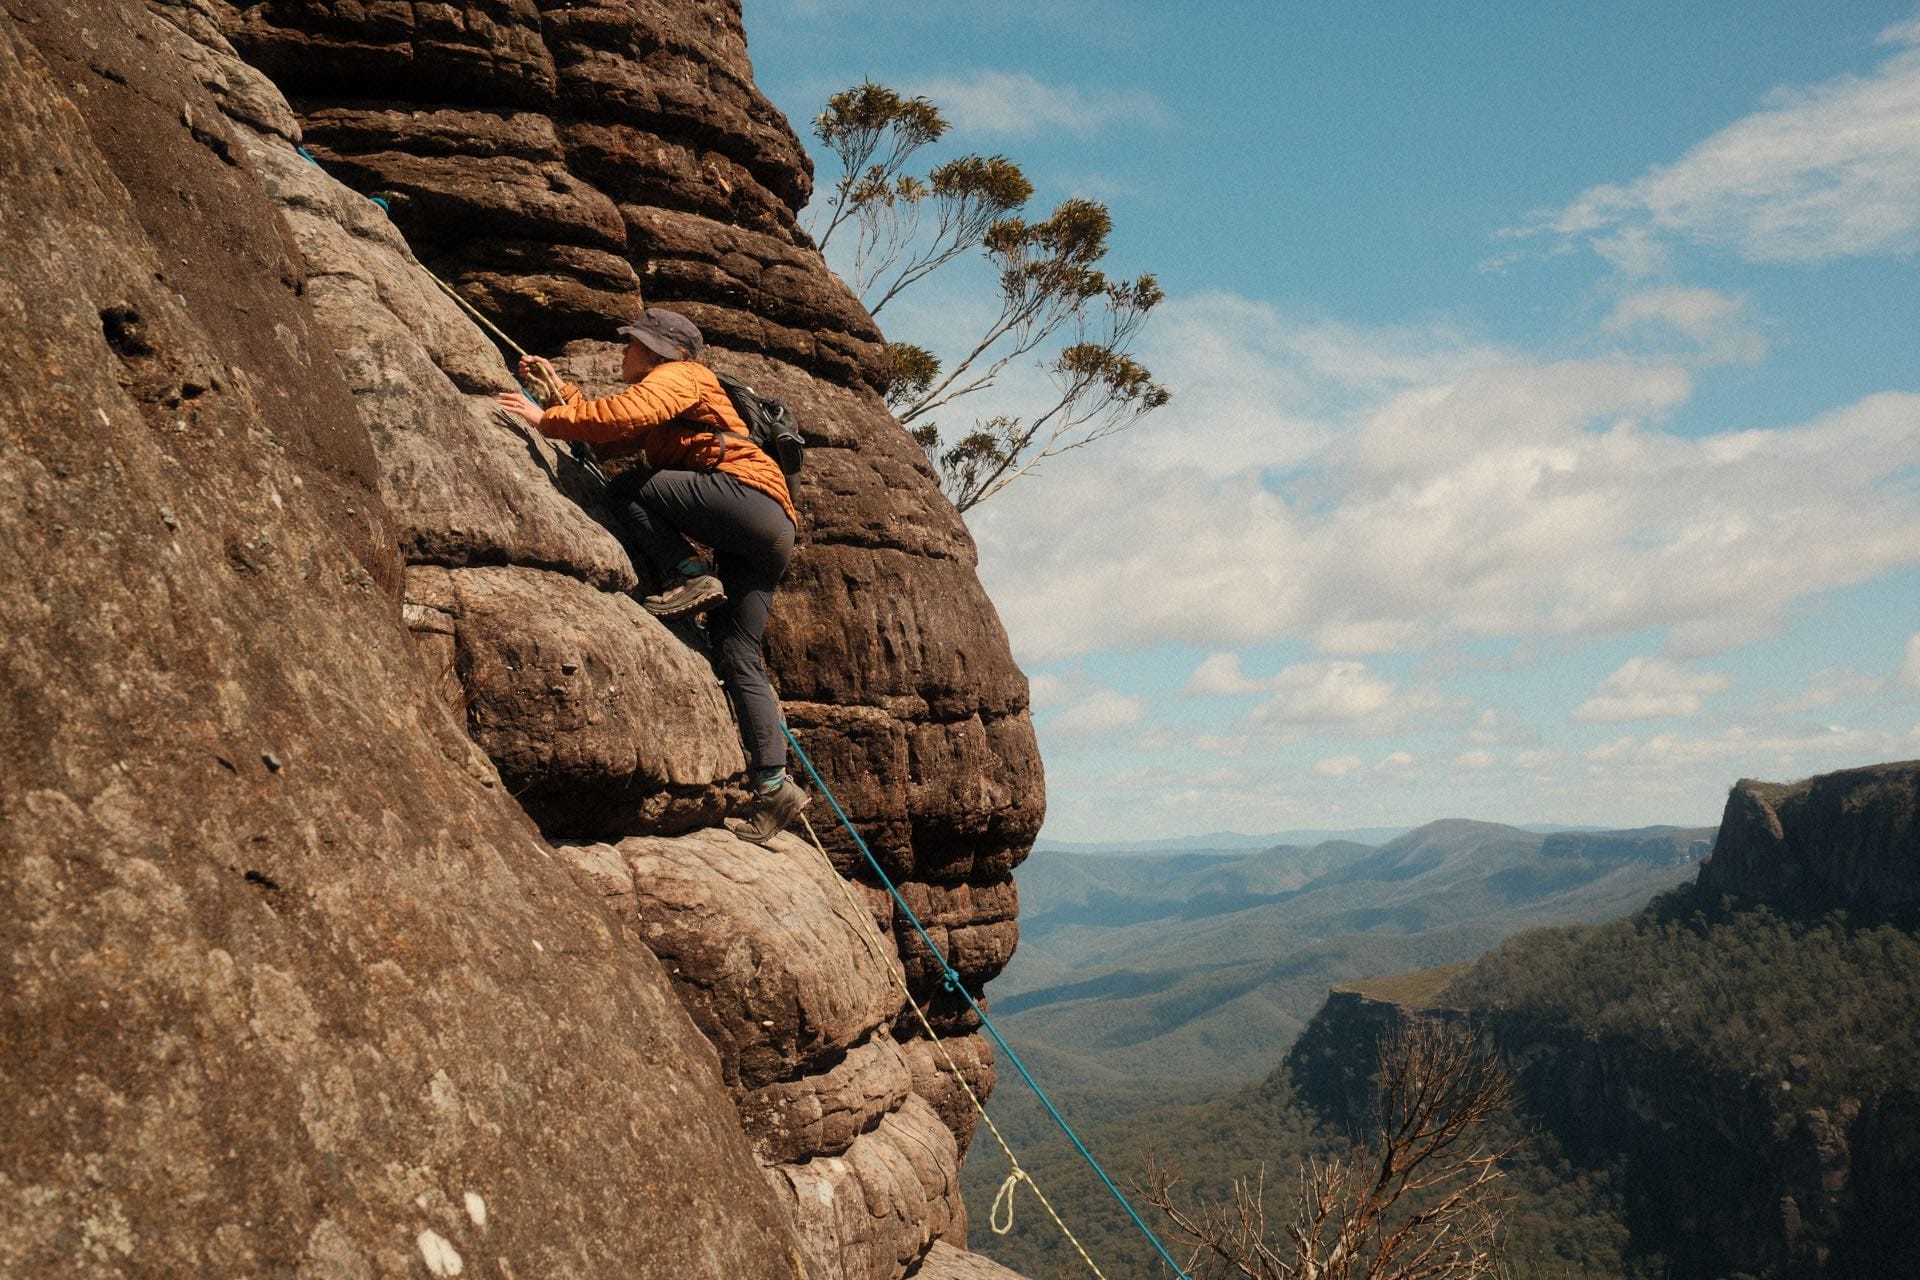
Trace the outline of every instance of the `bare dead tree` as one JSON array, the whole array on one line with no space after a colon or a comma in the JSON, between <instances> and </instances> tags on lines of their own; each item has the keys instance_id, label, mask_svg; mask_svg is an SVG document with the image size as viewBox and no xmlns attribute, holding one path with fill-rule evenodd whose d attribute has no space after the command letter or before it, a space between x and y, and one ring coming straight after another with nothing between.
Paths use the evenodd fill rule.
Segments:
<instances>
[{"instance_id":1,"label":"bare dead tree","mask_svg":"<svg viewBox=\"0 0 1920 1280\"><path fill-rule=\"evenodd\" d=\"M1416 1022L1383 1037L1369 1135L1343 1158L1307 1161L1276 1232L1269 1228L1265 1173L1234 1183L1232 1203L1183 1207L1176 1198L1178 1172L1150 1160L1146 1199L1167 1215L1189 1253L1186 1271L1197 1277L1244 1277L1248 1280L1470 1280L1499 1274L1496 1246L1506 1198L1501 1194L1502 1163L1521 1143L1495 1139L1489 1123L1511 1107L1513 1082L1503 1067L1467 1031L1444 1023Z\"/></svg>"}]
</instances>

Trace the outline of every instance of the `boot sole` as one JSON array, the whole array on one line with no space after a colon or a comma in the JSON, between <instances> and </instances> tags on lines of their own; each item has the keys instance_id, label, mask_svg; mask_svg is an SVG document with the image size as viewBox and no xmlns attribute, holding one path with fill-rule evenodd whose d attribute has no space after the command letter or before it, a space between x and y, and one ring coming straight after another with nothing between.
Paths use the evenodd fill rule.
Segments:
<instances>
[{"instance_id":1,"label":"boot sole","mask_svg":"<svg viewBox=\"0 0 1920 1280\"><path fill-rule=\"evenodd\" d=\"M722 591L694 598L690 601L675 605L661 605L657 606L643 602L643 606L651 615L663 620L674 620L714 608L726 602L726 597Z\"/></svg>"}]
</instances>

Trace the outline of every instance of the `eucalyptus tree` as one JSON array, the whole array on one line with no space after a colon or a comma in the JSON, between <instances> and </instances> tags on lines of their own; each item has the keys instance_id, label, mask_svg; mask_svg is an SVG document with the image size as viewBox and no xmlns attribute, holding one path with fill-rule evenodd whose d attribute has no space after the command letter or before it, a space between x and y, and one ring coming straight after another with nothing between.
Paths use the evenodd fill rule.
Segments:
<instances>
[{"instance_id":1,"label":"eucalyptus tree","mask_svg":"<svg viewBox=\"0 0 1920 1280\"><path fill-rule=\"evenodd\" d=\"M914 342L890 341L887 403L927 452L949 497L963 513L1054 456L1105 440L1170 401L1170 393L1130 351L1147 316L1165 297L1153 275L1112 279L1099 266L1108 251L1112 225L1108 208L1096 201L1072 197L1037 221L1022 215L1034 189L1017 164L1004 156L964 155L935 166L923 177L905 171L915 153L946 136L949 125L933 103L868 81L831 97L812 129L841 166L818 242L823 249L838 228L851 220L856 229L850 283L872 315L942 267L977 249L986 256L996 283L999 309L982 334L964 350L942 354ZM995 385L1011 364L1031 356L1045 373L1051 390L1028 410L975 419L963 429L944 430L931 415Z\"/></svg>"}]
</instances>

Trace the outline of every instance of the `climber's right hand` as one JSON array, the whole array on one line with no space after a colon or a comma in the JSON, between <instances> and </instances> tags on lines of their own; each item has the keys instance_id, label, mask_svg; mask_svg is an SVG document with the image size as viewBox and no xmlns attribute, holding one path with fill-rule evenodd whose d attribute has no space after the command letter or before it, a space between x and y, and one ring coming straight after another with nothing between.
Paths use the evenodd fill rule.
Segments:
<instances>
[{"instance_id":1,"label":"climber's right hand","mask_svg":"<svg viewBox=\"0 0 1920 1280\"><path fill-rule=\"evenodd\" d=\"M499 393L496 398L496 403L501 410L528 423L537 428L541 425L545 415L542 407L536 404L518 390Z\"/></svg>"}]
</instances>

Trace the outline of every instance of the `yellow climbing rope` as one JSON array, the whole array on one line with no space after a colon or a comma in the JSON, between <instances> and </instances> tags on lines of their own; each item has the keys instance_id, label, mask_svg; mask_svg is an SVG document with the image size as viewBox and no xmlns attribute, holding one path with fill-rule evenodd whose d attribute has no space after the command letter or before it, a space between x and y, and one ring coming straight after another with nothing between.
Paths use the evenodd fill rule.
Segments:
<instances>
[{"instance_id":1,"label":"yellow climbing rope","mask_svg":"<svg viewBox=\"0 0 1920 1280\"><path fill-rule=\"evenodd\" d=\"M869 910L856 898L846 878L833 865L809 819L802 812L801 819L811 843L857 917L867 924L861 935L870 953L879 960L927 1035L1005 1156L1010 1170L995 1197L988 1222L995 1235L1006 1235L1013 1227L1015 1191L1022 1182L1030 1188L1056 1226L1098 1280L1107 1279L1032 1177L1023 1169L1010 1146L910 991L898 958L883 945L877 945L880 932Z\"/></svg>"},{"instance_id":2,"label":"yellow climbing rope","mask_svg":"<svg viewBox=\"0 0 1920 1280\"><path fill-rule=\"evenodd\" d=\"M561 400L560 388L550 375L548 366L545 361L534 357L438 275L421 264L421 269L458 305L517 354L531 361L527 379L535 396L543 406L552 406Z\"/></svg>"}]
</instances>

